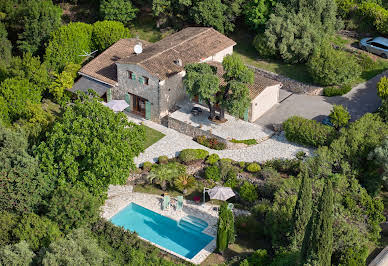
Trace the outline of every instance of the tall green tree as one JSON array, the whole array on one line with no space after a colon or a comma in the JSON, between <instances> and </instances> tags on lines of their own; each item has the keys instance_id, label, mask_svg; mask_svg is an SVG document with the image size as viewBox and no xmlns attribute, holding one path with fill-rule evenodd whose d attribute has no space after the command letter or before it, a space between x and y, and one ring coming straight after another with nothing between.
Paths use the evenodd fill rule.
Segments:
<instances>
[{"instance_id":1,"label":"tall green tree","mask_svg":"<svg viewBox=\"0 0 388 266\"><path fill-rule=\"evenodd\" d=\"M51 0L45 0L41 1L37 0L30 0L25 2L25 3L21 9L19 15L22 19L22 23L24 27L23 33L19 34L18 47L21 52L28 52L35 55L38 54L43 54L44 46L53 31L57 30L61 24L62 9L58 6L53 4Z\"/></svg>"},{"instance_id":2,"label":"tall green tree","mask_svg":"<svg viewBox=\"0 0 388 266\"><path fill-rule=\"evenodd\" d=\"M267 21L272 13L276 3L276 1L272 0L251 0L253 1L248 1L244 6L244 11L243 11L245 19L247 25L251 27L252 29L257 30L261 27L264 26Z\"/></svg>"},{"instance_id":3,"label":"tall green tree","mask_svg":"<svg viewBox=\"0 0 388 266\"><path fill-rule=\"evenodd\" d=\"M92 40L94 48L101 52L119 40L125 38L131 37L129 29L125 28L121 22L113 21L98 21L93 24Z\"/></svg>"},{"instance_id":4,"label":"tall green tree","mask_svg":"<svg viewBox=\"0 0 388 266\"><path fill-rule=\"evenodd\" d=\"M31 265L35 254L29 247L28 243L24 241L22 241L18 243L13 245L2 246L0 249L0 265Z\"/></svg>"},{"instance_id":5,"label":"tall green tree","mask_svg":"<svg viewBox=\"0 0 388 266\"><path fill-rule=\"evenodd\" d=\"M0 123L0 194L2 195L0 198L0 209L8 211L20 213L36 211L43 202L43 198L49 193L50 189L48 181L44 179L39 168L38 161L27 153L28 145L26 137L20 133L17 133L5 128Z\"/></svg>"},{"instance_id":6,"label":"tall green tree","mask_svg":"<svg viewBox=\"0 0 388 266\"><path fill-rule=\"evenodd\" d=\"M302 244L305 233L306 227L310 219L312 212L313 201L312 196L312 183L310 178L306 167L304 167L302 174L302 181L300 187L296 204L293 214L293 219L292 217L293 222L292 229L290 236L291 236L290 241L290 245L291 249L295 250L299 250Z\"/></svg>"},{"instance_id":7,"label":"tall green tree","mask_svg":"<svg viewBox=\"0 0 388 266\"><path fill-rule=\"evenodd\" d=\"M249 94L249 90L245 84L253 83L254 79L254 72L245 65L240 57L234 54L230 55L227 55L223 60L222 64L225 72L223 76L224 80L228 83L222 87L220 102L221 104L220 119L221 121L225 119L225 108L232 115L239 117L243 117L244 113L249 106L250 101Z\"/></svg>"},{"instance_id":8,"label":"tall green tree","mask_svg":"<svg viewBox=\"0 0 388 266\"><path fill-rule=\"evenodd\" d=\"M95 195L100 195L105 192L110 184L125 184L131 170L135 168L134 157L144 150L144 128L128 121L126 116L122 113L117 114L103 105L96 99L83 99L66 108L61 119L54 124L52 130L46 134L46 140L35 149L35 153L39 159L41 168L52 180L61 184L68 183L86 188Z\"/></svg>"},{"instance_id":9,"label":"tall green tree","mask_svg":"<svg viewBox=\"0 0 388 266\"><path fill-rule=\"evenodd\" d=\"M80 64L86 58L82 56L86 52L92 52L93 47L91 35L92 37L93 26L91 25L79 22L74 23L70 23L67 25L61 27L53 33L45 52L44 59L50 69L60 73L66 65L71 63Z\"/></svg>"},{"instance_id":10,"label":"tall green tree","mask_svg":"<svg viewBox=\"0 0 388 266\"><path fill-rule=\"evenodd\" d=\"M227 248L229 244L234 242L234 216L232 210L227 207L227 203L224 202L220 207L217 234L217 248L219 252L223 253L226 248Z\"/></svg>"},{"instance_id":11,"label":"tall green tree","mask_svg":"<svg viewBox=\"0 0 388 266\"><path fill-rule=\"evenodd\" d=\"M8 65L12 55L12 45L10 41L8 39L8 33L4 24L5 23L0 22L0 67L4 67L4 66ZM1 81L1 76L0 79Z\"/></svg>"},{"instance_id":12,"label":"tall green tree","mask_svg":"<svg viewBox=\"0 0 388 266\"><path fill-rule=\"evenodd\" d=\"M137 14L138 9L133 6L130 0L101 0L100 5L100 15L103 20L108 20L117 21L121 22L126 25L132 20L136 17L136 12Z\"/></svg>"},{"instance_id":13,"label":"tall green tree","mask_svg":"<svg viewBox=\"0 0 388 266\"><path fill-rule=\"evenodd\" d=\"M319 203L318 208L314 216L310 220L310 224L307 228L301 251L302 261L305 264L314 265L331 266L331 258L333 250L333 243L334 201L334 194L331 180L327 178Z\"/></svg>"},{"instance_id":14,"label":"tall green tree","mask_svg":"<svg viewBox=\"0 0 388 266\"><path fill-rule=\"evenodd\" d=\"M214 105L216 102L216 95L219 90L219 79L216 75L216 70L209 65L205 63L196 63L192 64L187 64L185 67L186 72L186 76L184 80L184 84L188 94L192 97L199 97L199 99L204 101L209 108L210 112L209 120L215 120L215 110Z\"/></svg>"}]
</instances>

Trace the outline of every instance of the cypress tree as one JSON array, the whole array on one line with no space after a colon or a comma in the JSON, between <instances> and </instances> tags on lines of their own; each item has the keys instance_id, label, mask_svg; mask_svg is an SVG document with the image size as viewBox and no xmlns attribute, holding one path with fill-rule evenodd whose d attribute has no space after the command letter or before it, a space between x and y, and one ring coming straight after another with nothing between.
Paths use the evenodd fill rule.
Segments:
<instances>
[{"instance_id":1,"label":"cypress tree","mask_svg":"<svg viewBox=\"0 0 388 266\"><path fill-rule=\"evenodd\" d=\"M327 180L326 184L322 193L316 214L311 218L305 234L301 253L303 264L307 264L325 266L331 266L331 259L333 244L333 232L332 227L334 218L333 214L334 210L334 195L331 181Z\"/></svg>"},{"instance_id":2,"label":"cypress tree","mask_svg":"<svg viewBox=\"0 0 388 266\"><path fill-rule=\"evenodd\" d=\"M306 227L310 219L312 212L312 204L313 206L312 197L312 182L308 174L307 168L305 166L304 168L302 180L300 187L296 204L293 214L293 223L290 241L290 248L293 250L299 250L302 244L306 229Z\"/></svg>"}]
</instances>

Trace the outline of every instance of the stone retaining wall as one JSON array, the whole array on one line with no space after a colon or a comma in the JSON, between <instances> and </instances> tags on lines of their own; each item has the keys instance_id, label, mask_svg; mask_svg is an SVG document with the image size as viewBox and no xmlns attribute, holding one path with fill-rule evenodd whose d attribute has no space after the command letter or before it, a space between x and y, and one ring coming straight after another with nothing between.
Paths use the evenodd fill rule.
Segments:
<instances>
[{"instance_id":1,"label":"stone retaining wall","mask_svg":"<svg viewBox=\"0 0 388 266\"><path fill-rule=\"evenodd\" d=\"M316 86L303 83L284 76L279 74L274 73L263 69L258 68L254 66L248 65L248 67L252 69L257 73L265 77L281 82L283 85L282 89L295 93L311 95L322 95L323 91L323 88L321 87Z\"/></svg>"},{"instance_id":2,"label":"stone retaining wall","mask_svg":"<svg viewBox=\"0 0 388 266\"><path fill-rule=\"evenodd\" d=\"M177 131L183 134L193 137L193 138L199 136L205 136L209 138L216 138L217 140L226 144L228 144L227 140L221 137L215 135L211 133L211 131L201 129L200 127L197 127L176 119L169 116L168 119L168 127Z\"/></svg>"}]
</instances>

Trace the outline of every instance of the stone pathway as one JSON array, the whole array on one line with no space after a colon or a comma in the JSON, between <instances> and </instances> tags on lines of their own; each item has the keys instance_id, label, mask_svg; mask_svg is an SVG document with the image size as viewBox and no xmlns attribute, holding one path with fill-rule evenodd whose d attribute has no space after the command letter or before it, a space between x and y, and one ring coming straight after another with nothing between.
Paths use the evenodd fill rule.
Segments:
<instances>
[{"instance_id":1,"label":"stone pathway","mask_svg":"<svg viewBox=\"0 0 388 266\"><path fill-rule=\"evenodd\" d=\"M136 123L140 123L141 122L147 126L159 131L166 135L160 140L149 147L135 159L135 164L141 166L145 161L156 162L158 157L162 155L165 155L171 158L177 157L182 149L203 149L209 151L210 154L214 153L218 154L221 158L229 158L237 161L254 162L252 161L262 162L276 158L293 158L298 151L303 151L310 155L313 150L305 147L288 142L283 133L275 136L256 145L248 146L248 147L236 150L213 150L201 145L194 141L188 136L171 129L164 126L148 120L143 120L129 115L128 119Z\"/></svg>"},{"instance_id":2,"label":"stone pathway","mask_svg":"<svg viewBox=\"0 0 388 266\"><path fill-rule=\"evenodd\" d=\"M133 202L162 215L177 221L184 217L191 215L201 219L208 223L208 227L203 230L202 232L215 238L212 241L191 259L188 259L182 256L151 242L150 243L165 251L170 253L180 258L195 264L199 264L205 260L216 248L216 240L218 216L218 212L215 205L207 203L199 205L192 201L184 200L183 211L176 211L172 206L167 210L161 210L162 199L163 200L161 196L150 194L132 192L133 188L129 185L125 186L116 186L110 185L108 192L108 197L102 209L102 217L109 220L116 214L123 209L129 204ZM245 215L250 214L245 211L236 210L234 215ZM141 238L148 242L148 240Z\"/></svg>"}]
</instances>

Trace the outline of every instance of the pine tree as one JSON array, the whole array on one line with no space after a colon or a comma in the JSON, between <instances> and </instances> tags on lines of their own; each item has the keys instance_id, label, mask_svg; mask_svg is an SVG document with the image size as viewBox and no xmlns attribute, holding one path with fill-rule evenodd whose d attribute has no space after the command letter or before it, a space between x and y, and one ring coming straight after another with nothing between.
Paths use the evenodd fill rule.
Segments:
<instances>
[{"instance_id":1,"label":"pine tree","mask_svg":"<svg viewBox=\"0 0 388 266\"><path fill-rule=\"evenodd\" d=\"M314 216L311 217L305 235L301 252L303 265L304 264L326 266L331 266L331 259L333 244L333 231L332 227L334 218L333 214L334 208L334 195L331 181L327 179L327 181L322 194L317 211Z\"/></svg>"},{"instance_id":2,"label":"pine tree","mask_svg":"<svg viewBox=\"0 0 388 266\"><path fill-rule=\"evenodd\" d=\"M311 216L312 212L312 183L310 178L306 167L304 167L303 175L297 200L293 215L293 224L291 236L290 241L290 248L293 250L299 250L302 244L306 228Z\"/></svg>"}]
</instances>

